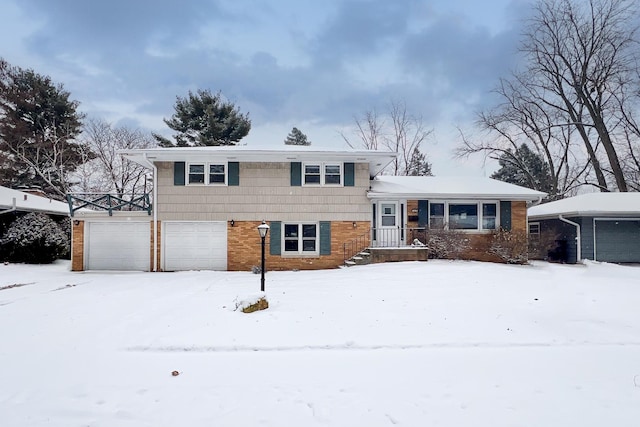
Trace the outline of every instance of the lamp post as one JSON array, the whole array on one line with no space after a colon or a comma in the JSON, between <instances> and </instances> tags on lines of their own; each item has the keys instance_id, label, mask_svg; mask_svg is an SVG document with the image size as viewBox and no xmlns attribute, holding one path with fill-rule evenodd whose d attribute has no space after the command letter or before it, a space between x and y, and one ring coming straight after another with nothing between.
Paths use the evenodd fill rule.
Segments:
<instances>
[{"instance_id":1,"label":"lamp post","mask_svg":"<svg viewBox=\"0 0 640 427\"><path fill-rule=\"evenodd\" d=\"M265 290L265 238L268 233L269 229L269 224L268 226L264 220L262 224L257 227L259 234L261 238L261 291L264 292Z\"/></svg>"}]
</instances>

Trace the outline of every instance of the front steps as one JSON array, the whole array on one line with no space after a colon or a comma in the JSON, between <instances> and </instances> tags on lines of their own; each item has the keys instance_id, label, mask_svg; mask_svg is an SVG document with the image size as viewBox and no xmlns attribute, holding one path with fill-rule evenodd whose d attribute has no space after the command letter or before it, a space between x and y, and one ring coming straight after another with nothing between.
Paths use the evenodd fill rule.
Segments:
<instances>
[{"instance_id":1,"label":"front steps","mask_svg":"<svg viewBox=\"0 0 640 427\"><path fill-rule=\"evenodd\" d=\"M366 249L353 256L349 259L345 261L345 266L348 267L359 265L365 265L371 263L371 259L370 252Z\"/></svg>"}]
</instances>

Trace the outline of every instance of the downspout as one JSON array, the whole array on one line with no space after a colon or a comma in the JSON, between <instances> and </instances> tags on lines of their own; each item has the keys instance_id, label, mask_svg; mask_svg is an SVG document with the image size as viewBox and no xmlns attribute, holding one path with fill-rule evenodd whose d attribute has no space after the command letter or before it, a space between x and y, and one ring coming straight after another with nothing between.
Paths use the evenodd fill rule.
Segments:
<instances>
[{"instance_id":1,"label":"downspout","mask_svg":"<svg viewBox=\"0 0 640 427\"><path fill-rule=\"evenodd\" d=\"M153 196L153 203L152 207L153 217L153 245L154 243L153 252L153 271L156 272L158 271L158 266L157 225L158 218L157 217L157 167L155 163L150 162L147 157L147 153L142 154L149 165L150 164L153 170L153 188L152 192Z\"/></svg>"},{"instance_id":2,"label":"downspout","mask_svg":"<svg viewBox=\"0 0 640 427\"><path fill-rule=\"evenodd\" d=\"M577 259L577 263L581 262L581 229L580 224L577 223L564 218L561 213L558 217L559 219L560 220L576 227L576 231Z\"/></svg>"},{"instance_id":3,"label":"downspout","mask_svg":"<svg viewBox=\"0 0 640 427\"><path fill-rule=\"evenodd\" d=\"M0 214L10 213L11 212L16 211L17 207L16 206L16 197L12 198L12 207L8 209L1 211L0 210Z\"/></svg>"}]
</instances>

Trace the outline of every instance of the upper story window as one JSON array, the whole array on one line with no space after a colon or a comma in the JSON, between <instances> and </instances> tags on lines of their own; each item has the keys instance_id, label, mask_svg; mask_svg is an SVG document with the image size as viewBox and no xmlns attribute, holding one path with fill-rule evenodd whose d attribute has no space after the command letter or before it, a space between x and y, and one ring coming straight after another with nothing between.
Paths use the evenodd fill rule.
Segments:
<instances>
[{"instance_id":1,"label":"upper story window","mask_svg":"<svg viewBox=\"0 0 640 427\"><path fill-rule=\"evenodd\" d=\"M194 163L188 164L188 175L187 180L188 184L221 185L226 185L226 164L218 164Z\"/></svg>"},{"instance_id":2,"label":"upper story window","mask_svg":"<svg viewBox=\"0 0 640 427\"><path fill-rule=\"evenodd\" d=\"M305 163L303 166L303 185L339 186L343 184L343 165L340 163Z\"/></svg>"}]
</instances>

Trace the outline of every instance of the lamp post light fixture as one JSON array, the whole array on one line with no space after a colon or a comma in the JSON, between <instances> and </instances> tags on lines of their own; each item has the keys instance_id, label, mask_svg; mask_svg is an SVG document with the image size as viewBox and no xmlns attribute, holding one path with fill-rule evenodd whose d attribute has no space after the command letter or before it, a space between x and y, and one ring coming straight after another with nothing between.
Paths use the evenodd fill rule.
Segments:
<instances>
[{"instance_id":1,"label":"lamp post light fixture","mask_svg":"<svg viewBox=\"0 0 640 427\"><path fill-rule=\"evenodd\" d=\"M265 238L268 233L269 229L269 224L268 226L264 220L262 224L257 227L261 240L261 291L264 292L265 290Z\"/></svg>"}]
</instances>

